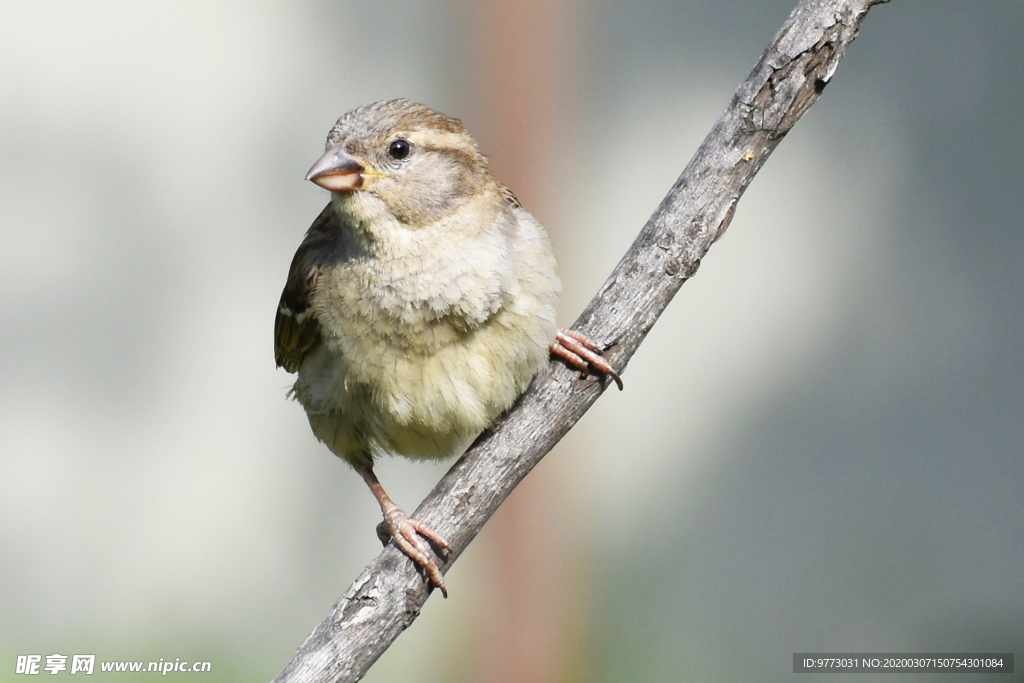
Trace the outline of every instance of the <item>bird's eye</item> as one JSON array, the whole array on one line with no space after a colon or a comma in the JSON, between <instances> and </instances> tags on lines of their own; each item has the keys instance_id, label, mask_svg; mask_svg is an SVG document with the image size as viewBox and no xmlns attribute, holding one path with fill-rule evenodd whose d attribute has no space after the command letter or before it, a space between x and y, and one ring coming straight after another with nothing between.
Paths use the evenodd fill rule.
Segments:
<instances>
[{"instance_id":1,"label":"bird's eye","mask_svg":"<svg viewBox=\"0 0 1024 683\"><path fill-rule=\"evenodd\" d=\"M390 157L396 160L401 160L407 157L411 150L411 145L406 139L399 138L390 143L388 149L388 153Z\"/></svg>"}]
</instances>

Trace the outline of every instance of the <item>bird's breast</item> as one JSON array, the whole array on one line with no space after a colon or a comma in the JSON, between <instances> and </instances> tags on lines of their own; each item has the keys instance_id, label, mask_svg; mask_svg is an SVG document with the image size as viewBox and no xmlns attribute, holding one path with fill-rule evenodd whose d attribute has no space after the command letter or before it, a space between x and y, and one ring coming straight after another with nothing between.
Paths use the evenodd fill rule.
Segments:
<instances>
[{"instance_id":1,"label":"bird's breast","mask_svg":"<svg viewBox=\"0 0 1024 683\"><path fill-rule=\"evenodd\" d=\"M366 431L377 448L413 457L442 457L465 445L513 403L548 359L548 348L555 335L555 305L559 287L548 242L539 227L530 222L527 235L497 230L446 249L423 241L444 237L423 232L401 237L384 256L351 259L324 273L318 283L312 305L321 325L322 348L300 367L295 393L308 409L327 416L323 432Z\"/></svg>"}]
</instances>

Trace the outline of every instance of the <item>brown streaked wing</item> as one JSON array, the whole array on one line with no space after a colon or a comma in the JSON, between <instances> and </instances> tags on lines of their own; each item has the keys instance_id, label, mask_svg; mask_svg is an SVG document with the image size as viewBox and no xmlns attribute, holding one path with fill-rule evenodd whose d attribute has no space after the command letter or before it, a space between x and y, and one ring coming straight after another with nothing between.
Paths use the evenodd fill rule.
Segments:
<instances>
[{"instance_id":1,"label":"brown streaked wing","mask_svg":"<svg viewBox=\"0 0 1024 683\"><path fill-rule=\"evenodd\" d=\"M275 356L277 365L291 372L296 372L304 356L320 340L320 326L311 307L311 298L324 263L330 258L336 246L340 227L332 207L329 203L312 224L293 258L287 280L280 299L275 321Z\"/></svg>"},{"instance_id":2,"label":"brown streaked wing","mask_svg":"<svg viewBox=\"0 0 1024 683\"><path fill-rule=\"evenodd\" d=\"M499 185L500 191L503 197L506 201L510 209L521 208L521 204L518 199L514 194L511 189L503 185Z\"/></svg>"}]
</instances>

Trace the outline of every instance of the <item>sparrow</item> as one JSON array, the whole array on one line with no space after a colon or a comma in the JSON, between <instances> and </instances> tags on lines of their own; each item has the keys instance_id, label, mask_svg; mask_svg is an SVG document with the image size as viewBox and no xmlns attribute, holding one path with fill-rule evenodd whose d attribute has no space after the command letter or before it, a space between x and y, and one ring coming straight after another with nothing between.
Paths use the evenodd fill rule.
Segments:
<instances>
[{"instance_id":1,"label":"sparrow","mask_svg":"<svg viewBox=\"0 0 1024 683\"><path fill-rule=\"evenodd\" d=\"M330 201L310 227L293 258L274 322L276 365L298 375L290 393L304 408L315 436L361 475L380 505L384 519L378 532L385 544L391 537L447 598L443 577L428 542L444 556L450 548L440 535L407 514L390 499L373 471L375 459L391 454L417 459L441 459L459 454L523 393L552 353L587 375L590 367L623 383L596 345L581 333L556 328L556 305L561 286L551 245L543 228L492 175L487 160L460 121L406 99L367 104L343 115L329 132L325 152L313 165L305 178L330 191Z\"/></svg>"}]
</instances>

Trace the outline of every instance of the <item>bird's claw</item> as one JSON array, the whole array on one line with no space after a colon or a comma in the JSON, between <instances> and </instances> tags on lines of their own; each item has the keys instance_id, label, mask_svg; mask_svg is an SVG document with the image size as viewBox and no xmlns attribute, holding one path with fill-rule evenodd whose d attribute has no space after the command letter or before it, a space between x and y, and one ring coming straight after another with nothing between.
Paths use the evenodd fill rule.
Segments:
<instances>
[{"instance_id":1,"label":"bird's claw","mask_svg":"<svg viewBox=\"0 0 1024 683\"><path fill-rule=\"evenodd\" d=\"M440 569L435 561L427 540L431 542L444 554L448 553L449 547L446 541L429 527L415 519L410 517L401 509L394 507L385 514L385 519L377 528L378 537L385 545L393 538L401 550L419 567L424 571L432 584L439 588L443 596L447 599L447 592Z\"/></svg>"},{"instance_id":2,"label":"bird's claw","mask_svg":"<svg viewBox=\"0 0 1024 683\"><path fill-rule=\"evenodd\" d=\"M613 378L619 390L623 390L623 383L620 377L603 356L601 349L585 335L573 330L566 329L559 331L550 348L551 353L564 360L572 367L581 371L584 376L589 376L591 366L599 372Z\"/></svg>"}]
</instances>

